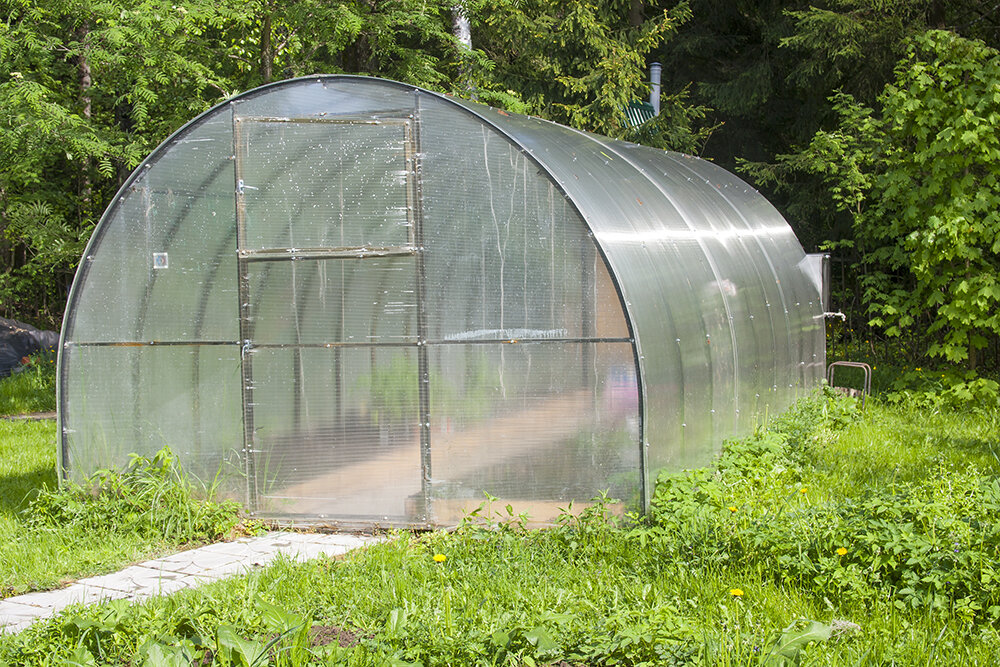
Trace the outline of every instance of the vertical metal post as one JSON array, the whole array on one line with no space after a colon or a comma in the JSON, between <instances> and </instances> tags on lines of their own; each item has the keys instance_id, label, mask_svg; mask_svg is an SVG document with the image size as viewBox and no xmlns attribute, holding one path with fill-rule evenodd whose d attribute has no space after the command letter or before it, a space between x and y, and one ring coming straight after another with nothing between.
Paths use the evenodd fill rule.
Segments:
<instances>
[{"instance_id":1,"label":"vertical metal post","mask_svg":"<svg viewBox=\"0 0 1000 667\"><path fill-rule=\"evenodd\" d=\"M407 189L408 206L413 228L413 241L417 251L415 255L416 271L416 303L417 349L420 451L421 469L421 518L428 523L432 520L431 478L430 386L427 342L428 338L424 242L422 212L420 120L420 93L415 91L414 120L410 135L405 141L410 185Z\"/></svg>"},{"instance_id":2,"label":"vertical metal post","mask_svg":"<svg viewBox=\"0 0 1000 667\"><path fill-rule=\"evenodd\" d=\"M594 337L596 326L594 320L596 314L593 302L596 288L596 277L594 269L594 255L591 249L592 243L588 240L580 244L580 288L581 310L581 337L586 338ZM593 352L591 348L592 343L583 343L581 351L581 388L587 388L593 371Z\"/></svg>"},{"instance_id":3,"label":"vertical metal post","mask_svg":"<svg viewBox=\"0 0 1000 667\"><path fill-rule=\"evenodd\" d=\"M259 511L259 499L255 457L252 352L252 326L251 321L249 263L244 254L247 244L246 219L246 207L242 168L242 152L244 144L243 129L241 119L236 116L235 107L231 105L233 112L233 157L235 164L235 201L237 233L237 259L239 306L239 323L241 354L243 426L243 452L246 478L247 506L251 512Z\"/></svg>"}]
</instances>

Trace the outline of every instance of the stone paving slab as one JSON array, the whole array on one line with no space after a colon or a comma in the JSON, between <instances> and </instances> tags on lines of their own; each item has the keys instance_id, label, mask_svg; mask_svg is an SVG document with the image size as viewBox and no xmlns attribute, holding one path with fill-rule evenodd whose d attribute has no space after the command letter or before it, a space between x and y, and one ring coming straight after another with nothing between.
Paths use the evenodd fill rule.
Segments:
<instances>
[{"instance_id":1,"label":"stone paving slab","mask_svg":"<svg viewBox=\"0 0 1000 667\"><path fill-rule=\"evenodd\" d=\"M292 533L288 532L272 532L260 537L242 538L232 542L218 543L133 565L115 573L82 579L62 589L28 594L0 600L0 633L17 633L39 619L54 615L72 604L90 604L116 599L141 600L152 596L172 593L187 588L191 588L216 580L245 573L257 567L262 567L282 555L292 560L303 561L325 555L334 557L379 541L384 538L365 535Z\"/></svg>"}]
</instances>

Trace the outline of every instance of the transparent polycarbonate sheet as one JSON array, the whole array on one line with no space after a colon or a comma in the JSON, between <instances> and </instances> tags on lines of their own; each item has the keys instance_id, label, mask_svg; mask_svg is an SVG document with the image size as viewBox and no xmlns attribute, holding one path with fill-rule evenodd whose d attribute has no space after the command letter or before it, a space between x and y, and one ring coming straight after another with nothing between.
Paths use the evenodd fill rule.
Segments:
<instances>
[{"instance_id":1,"label":"transparent polycarbonate sheet","mask_svg":"<svg viewBox=\"0 0 1000 667\"><path fill-rule=\"evenodd\" d=\"M227 494L245 500L245 483L241 454L240 385L240 353L237 345L180 345L131 347L97 346L70 346L62 351L62 369L65 400L60 404L62 426L69 452L63 464L74 479L81 480L96 470L128 465L131 453L149 456L168 446L186 471L209 485L218 475Z\"/></svg>"},{"instance_id":2,"label":"transparent polycarbonate sheet","mask_svg":"<svg viewBox=\"0 0 1000 667\"><path fill-rule=\"evenodd\" d=\"M252 353L253 375L252 413L260 511L265 516L290 516L376 522L422 523L417 364L415 348L372 347L368 348L323 348L257 349Z\"/></svg>"},{"instance_id":3,"label":"transparent polycarbonate sheet","mask_svg":"<svg viewBox=\"0 0 1000 667\"><path fill-rule=\"evenodd\" d=\"M250 265L251 337L256 344L416 342L416 265L413 257L380 257L363 259L335 259L257 262Z\"/></svg>"},{"instance_id":4,"label":"transparent polycarbonate sheet","mask_svg":"<svg viewBox=\"0 0 1000 667\"><path fill-rule=\"evenodd\" d=\"M766 251L768 263L776 277L782 293L782 309L780 313L786 320L786 344L783 351L789 356L775 364L777 377L775 384L784 394L784 405L815 386L823 376L823 367L825 363L825 328L822 310L820 289L811 276L804 254L791 229L776 210L766 200L744 183L713 164L688 158L686 166L714 182L731 183L721 190L746 219L755 221L757 231L754 237Z\"/></svg>"},{"instance_id":5,"label":"transparent polycarbonate sheet","mask_svg":"<svg viewBox=\"0 0 1000 667\"><path fill-rule=\"evenodd\" d=\"M720 289L726 294L731 331L736 351L733 375L736 413L735 433L746 432L756 416L782 403L785 398L774 395L774 368L788 368L788 346L776 344L776 335L787 337L788 327L782 314L776 325L771 316L782 311L783 296L778 278L769 267L769 260L759 241L758 230L753 229L741 209L733 203L732 194L747 187L720 170L712 175L717 178L711 182L694 169L701 161L692 158L627 147L621 149L633 163L641 166L647 173L656 174L663 186L684 204L686 217L694 233L702 239L702 246L716 268Z\"/></svg>"},{"instance_id":6,"label":"transparent polycarbonate sheet","mask_svg":"<svg viewBox=\"0 0 1000 667\"><path fill-rule=\"evenodd\" d=\"M455 524L463 514L476 508L489 494L499 498L499 508L510 502L517 512L526 511L534 522L552 521L569 502L584 503L603 491L631 507L638 507L640 458L638 396L633 351L628 343L541 343L507 345L491 344L436 345L430 349L432 430L431 437L432 504L435 524Z\"/></svg>"},{"instance_id":7,"label":"transparent polycarbonate sheet","mask_svg":"<svg viewBox=\"0 0 1000 667\"><path fill-rule=\"evenodd\" d=\"M167 151L151 161L113 203L81 264L77 290L86 290L85 302L68 313L66 339L77 342L134 341L235 341L238 336L233 181L231 124L228 111L220 111L183 135Z\"/></svg>"},{"instance_id":8,"label":"transparent polycarbonate sheet","mask_svg":"<svg viewBox=\"0 0 1000 667\"><path fill-rule=\"evenodd\" d=\"M326 118L333 116L352 116L367 115L373 118L387 113L412 112L415 88L368 77L346 76L331 77L316 77L259 88L233 101L236 116L277 117L297 118L306 117Z\"/></svg>"},{"instance_id":9,"label":"transparent polycarbonate sheet","mask_svg":"<svg viewBox=\"0 0 1000 667\"><path fill-rule=\"evenodd\" d=\"M584 222L546 175L510 141L473 118L436 99L420 99L420 129L422 146L435 148L422 151L421 176L424 263L428 287L429 340L480 340L600 337L628 337L628 332L617 292Z\"/></svg>"},{"instance_id":10,"label":"transparent polycarbonate sheet","mask_svg":"<svg viewBox=\"0 0 1000 667\"><path fill-rule=\"evenodd\" d=\"M707 460L725 433L716 433L719 422L731 423L734 416L731 370L734 365L732 337L727 312L727 295L720 288L720 278L684 215L684 209L622 157L585 134L529 118L489 114L489 119L512 133L527 150L547 167L585 216L619 281L636 335L646 399L644 425L650 467L679 466ZM629 184L626 196L621 189L622 178Z\"/></svg>"},{"instance_id":11,"label":"transparent polycarbonate sheet","mask_svg":"<svg viewBox=\"0 0 1000 667\"><path fill-rule=\"evenodd\" d=\"M237 168L244 199L247 249L302 248L400 247L412 245L408 187L410 155L409 120L371 122L295 121L271 121L236 117L235 122L239 142Z\"/></svg>"},{"instance_id":12,"label":"transparent polycarbonate sheet","mask_svg":"<svg viewBox=\"0 0 1000 667\"><path fill-rule=\"evenodd\" d=\"M541 121L468 105L473 111L512 136L515 142L541 163L584 215L621 286L639 347L645 406L644 422L650 482L659 468L705 463L723 438L746 430L752 421L745 412L764 404L780 410L790 402L798 382L787 392L787 381L803 364L800 336L803 319L787 313L780 285L783 275L767 264L794 263L803 251L773 208L736 178L708 165L712 178L683 167L679 155L672 164L663 153L586 134Z\"/></svg>"}]
</instances>

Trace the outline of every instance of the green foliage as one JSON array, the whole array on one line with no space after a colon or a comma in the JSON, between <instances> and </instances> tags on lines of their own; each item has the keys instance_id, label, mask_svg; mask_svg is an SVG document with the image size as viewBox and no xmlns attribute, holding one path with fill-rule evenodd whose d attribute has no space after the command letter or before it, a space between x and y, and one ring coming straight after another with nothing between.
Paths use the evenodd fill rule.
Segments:
<instances>
[{"instance_id":1,"label":"green foliage","mask_svg":"<svg viewBox=\"0 0 1000 667\"><path fill-rule=\"evenodd\" d=\"M1000 79L1000 54L981 43L941 31L931 31L916 39L907 58L898 66L895 83L886 87L879 99L878 113L841 94L833 99L840 120L837 130L818 132L807 150L789 161L823 176L838 207L852 215L867 269L862 280L872 325L882 328L888 336L919 336L927 355L952 362L967 361L974 370L977 352L1000 333L1000 218L997 212L1000 203L998 126L1000 122L1000 97L995 92Z\"/></svg>"},{"instance_id":2,"label":"green foliage","mask_svg":"<svg viewBox=\"0 0 1000 667\"><path fill-rule=\"evenodd\" d=\"M480 96L488 91L504 91L523 100L527 112L564 124L614 137L621 136L624 130L624 108L632 99L648 97L646 66L647 55L675 32L678 25L691 15L683 1L670 9L651 12L652 17L633 26L628 21L628 2L616 1L594 3L547 0L507 0L503 2L472 3L471 14L475 29L474 44L489 59L488 70L475 72L474 84Z\"/></svg>"},{"instance_id":3,"label":"green foliage","mask_svg":"<svg viewBox=\"0 0 1000 667\"><path fill-rule=\"evenodd\" d=\"M666 554L698 564L721 566L740 563L772 573L777 582L813 589L819 594L865 605L882 599L900 608L942 610L960 615L967 620L1000 620L1000 591L991 554L1000 548L1000 501L998 476L985 474L973 465L955 470L942 464L927 471L928 478L867 487L857 495L818 499L810 481L811 460L819 440L812 428L819 405L809 402L786 415L766 432L728 446L714 468L662 476L656 491L652 516L654 525L677 538ZM852 411L850 399L838 399L825 408L821 423L828 428L843 428Z\"/></svg>"},{"instance_id":4,"label":"green foliage","mask_svg":"<svg viewBox=\"0 0 1000 667\"><path fill-rule=\"evenodd\" d=\"M83 486L67 481L58 490L41 490L28 509L28 526L37 530L56 530L70 527L85 531L103 531L114 530L148 539L153 537L179 543L214 541L227 534L240 520L240 506L232 500L219 502L198 498L195 487L185 476L169 448L163 448L150 459L133 454L127 467L120 471L104 471L97 473ZM207 497L212 498L213 490L208 489Z\"/></svg>"}]
</instances>

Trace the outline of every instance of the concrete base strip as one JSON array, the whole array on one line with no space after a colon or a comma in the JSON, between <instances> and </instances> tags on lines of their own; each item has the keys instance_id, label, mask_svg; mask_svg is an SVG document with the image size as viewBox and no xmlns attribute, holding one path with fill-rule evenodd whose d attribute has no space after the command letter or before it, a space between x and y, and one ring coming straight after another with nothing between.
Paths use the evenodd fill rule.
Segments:
<instances>
[{"instance_id":1,"label":"concrete base strip","mask_svg":"<svg viewBox=\"0 0 1000 667\"><path fill-rule=\"evenodd\" d=\"M284 532L272 532L260 537L242 538L232 542L218 543L130 566L116 573L82 579L62 589L28 594L0 600L0 632L9 633L19 632L41 618L51 617L72 604L89 604L123 598L137 601L156 595L168 594L228 577L246 573L256 567L265 566L281 554L293 560L304 561L324 555L339 556L351 550L377 542L383 538L364 535L324 534L311 534Z\"/></svg>"}]
</instances>

